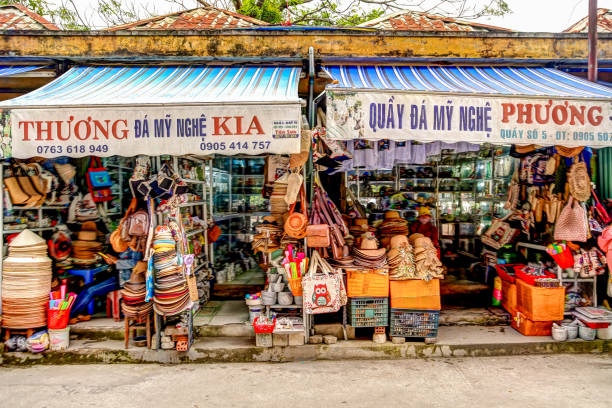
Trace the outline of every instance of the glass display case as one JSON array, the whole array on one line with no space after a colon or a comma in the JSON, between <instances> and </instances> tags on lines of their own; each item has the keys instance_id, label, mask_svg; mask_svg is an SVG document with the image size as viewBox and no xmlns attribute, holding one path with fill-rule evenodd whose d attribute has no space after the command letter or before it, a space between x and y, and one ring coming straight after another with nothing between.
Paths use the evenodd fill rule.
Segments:
<instances>
[{"instance_id":1,"label":"glass display case","mask_svg":"<svg viewBox=\"0 0 612 408\"><path fill-rule=\"evenodd\" d=\"M228 262L240 260L244 255L251 252L250 247L255 231L255 225L263 220L264 215L268 215L269 200L263 197L265 158L244 156L245 157L218 157L213 160L213 218L215 222L221 229L221 236L213 245L213 257L215 264L222 265Z\"/></svg>"}]
</instances>

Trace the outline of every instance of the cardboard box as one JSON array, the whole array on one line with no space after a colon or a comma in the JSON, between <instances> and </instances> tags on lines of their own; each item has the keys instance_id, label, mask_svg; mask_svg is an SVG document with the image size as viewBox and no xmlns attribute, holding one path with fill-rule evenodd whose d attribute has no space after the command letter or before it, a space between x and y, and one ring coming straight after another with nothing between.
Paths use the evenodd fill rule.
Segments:
<instances>
[{"instance_id":1,"label":"cardboard box","mask_svg":"<svg viewBox=\"0 0 612 408\"><path fill-rule=\"evenodd\" d=\"M391 308L396 309L441 310L440 289L439 279L433 279L429 281L418 280L390 281L390 296Z\"/></svg>"}]
</instances>

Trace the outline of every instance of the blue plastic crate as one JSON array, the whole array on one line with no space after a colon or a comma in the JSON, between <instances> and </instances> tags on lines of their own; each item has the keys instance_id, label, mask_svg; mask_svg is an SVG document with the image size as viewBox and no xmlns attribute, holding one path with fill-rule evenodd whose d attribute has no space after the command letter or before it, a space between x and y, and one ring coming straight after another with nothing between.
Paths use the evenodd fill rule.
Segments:
<instances>
[{"instance_id":1,"label":"blue plastic crate","mask_svg":"<svg viewBox=\"0 0 612 408\"><path fill-rule=\"evenodd\" d=\"M434 310L400 309L391 309L390 316L390 336L395 337L406 337L433 338L437 337L440 310Z\"/></svg>"},{"instance_id":2,"label":"blue plastic crate","mask_svg":"<svg viewBox=\"0 0 612 408\"><path fill-rule=\"evenodd\" d=\"M388 297L361 297L359 298L349 298L349 302L348 306L349 312L349 324L354 327L379 327L388 326Z\"/></svg>"}]
</instances>

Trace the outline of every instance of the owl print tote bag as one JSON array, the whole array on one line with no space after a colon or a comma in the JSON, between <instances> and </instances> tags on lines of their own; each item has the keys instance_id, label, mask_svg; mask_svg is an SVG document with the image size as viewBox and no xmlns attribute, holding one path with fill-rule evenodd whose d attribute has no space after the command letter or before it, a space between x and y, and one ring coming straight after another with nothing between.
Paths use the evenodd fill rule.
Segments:
<instances>
[{"instance_id":1,"label":"owl print tote bag","mask_svg":"<svg viewBox=\"0 0 612 408\"><path fill-rule=\"evenodd\" d=\"M302 278L303 296L303 306L307 314L312 314L333 313L338 311L343 304L346 304L346 292L341 274L334 271L328 263L319 254L316 250L312 252L308 273Z\"/></svg>"}]
</instances>

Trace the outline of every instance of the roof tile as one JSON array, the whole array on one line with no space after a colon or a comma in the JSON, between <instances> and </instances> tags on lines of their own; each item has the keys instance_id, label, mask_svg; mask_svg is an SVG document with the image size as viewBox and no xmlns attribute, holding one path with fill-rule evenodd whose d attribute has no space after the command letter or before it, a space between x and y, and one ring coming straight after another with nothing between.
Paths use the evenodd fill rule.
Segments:
<instances>
[{"instance_id":1,"label":"roof tile","mask_svg":"<svg viewBox=\"0 0 612 408\"><path fill-rule=\"evenodd\" d=\"M41 16L31 11L24 6L17 4L0 6L0 30L59 30L59 28Z\"/></svg>"},{"instance_id":2,"label":"roof tile","mask_svg":"<svg viewBox=\"0 0 612 408\"><path fill-rule=\"evenodd\" d=\"M215 8L211 6L206 6L155 17L106 29L111 31L124 30L153 30L157 29L168 30L197 30L220 29L240 27L248 27L269 25L268 23L246 16L226 10Z\"/></svg>"},{"instance_id":3,"label":"roof tile","mask_svg":"<svg viewBox=\"0 0 612 408\"><path fill-rule=\"evenodd\" d=\"M361 27L368 27L386 30L411 31L513 31L505 28L458 20L453 18L421 12L413 11L402 11L389 15L385 16L360 24Z\"/></svg>"},{"instance_id":4,"label":"roof tile","mask_svg":"<svg viewBox=\"0 0 612 408\"><path fill-rule=\"evenodd\" d=\"M598 32L612 32L612 13L609 9L599 8L597 11L597 22ZM562 32L580 32L584 33L588 32L588 15L577 22Z\"/></svg>"}]
</instances>

